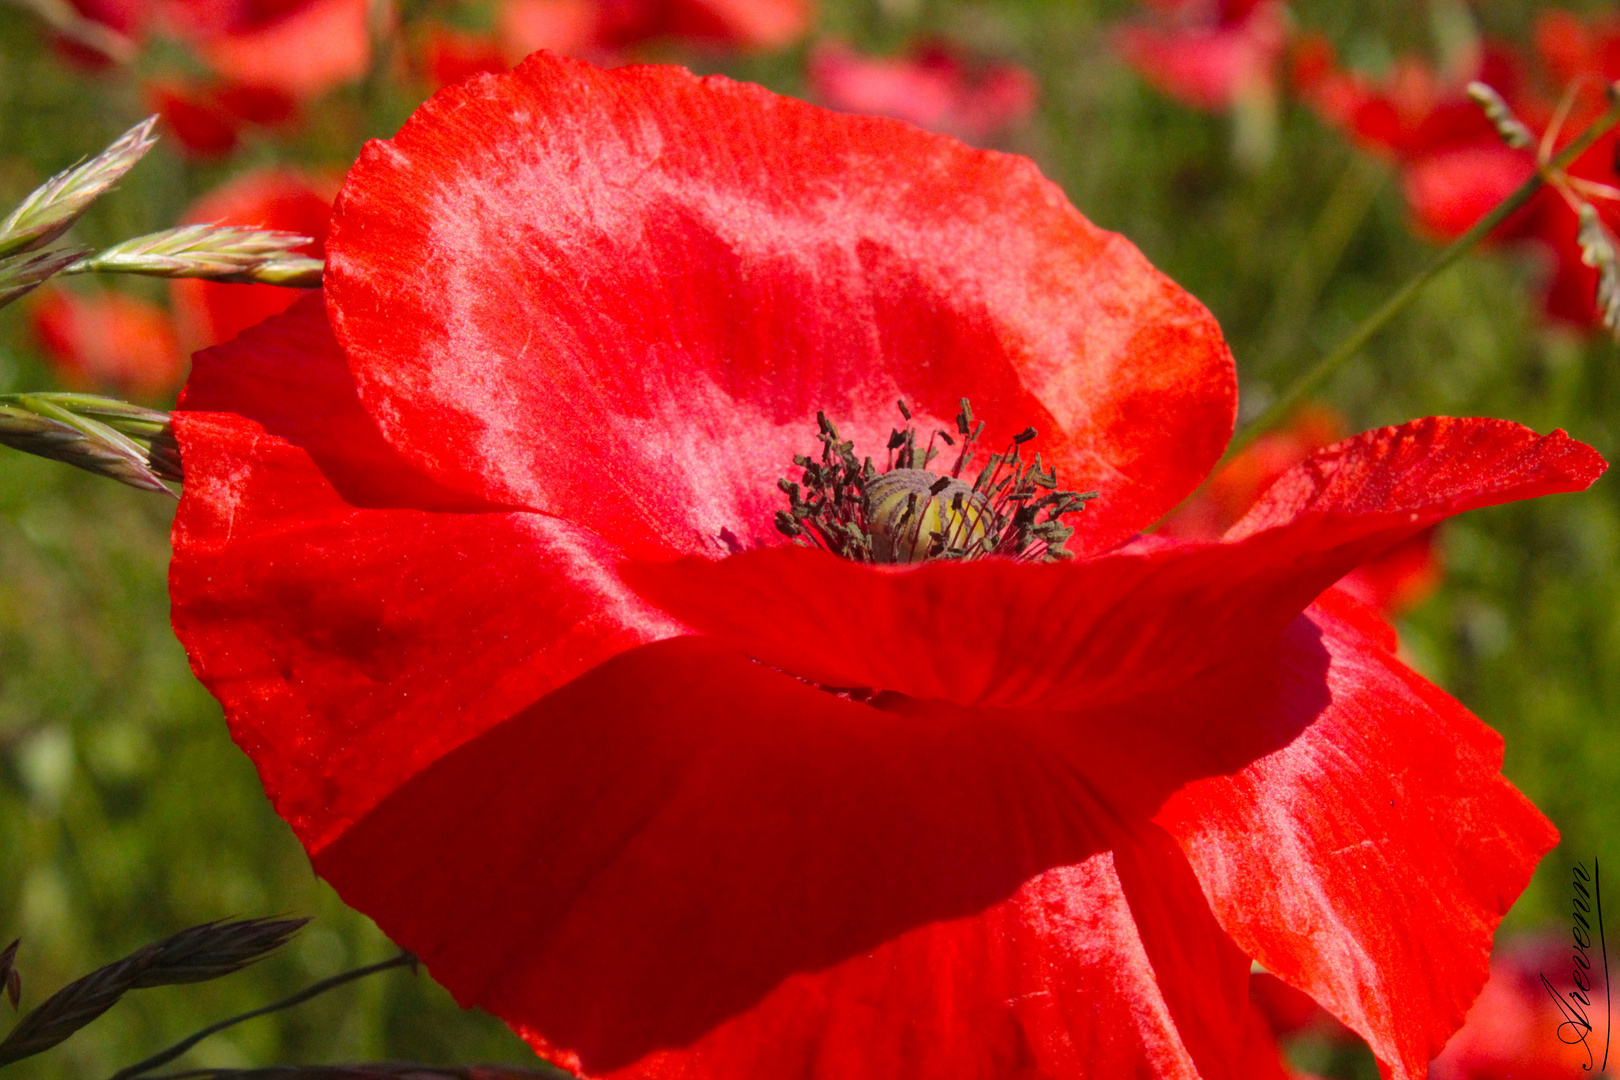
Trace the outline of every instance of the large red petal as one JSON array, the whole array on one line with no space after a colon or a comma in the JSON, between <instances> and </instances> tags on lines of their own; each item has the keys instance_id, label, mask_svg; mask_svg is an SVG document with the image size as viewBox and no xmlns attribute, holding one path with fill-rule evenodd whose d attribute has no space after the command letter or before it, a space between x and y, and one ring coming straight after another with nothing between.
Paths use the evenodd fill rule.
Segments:
<instances>
[{"instance_id":1,"label":"large red petal","mask_svg":"<svg viewBox=\"0 0 1620 1080\"><path fill-rule=\"evenodd\" d=\"M1370 611L1334 592L1309 612L1331 659L1326 684L1333 700L1294 741L1234 775L1199 780L1172 798L1158 818L1182 842L1220 920L1242 948L1277 976L1306 991L1365 1038L1395 1078L1419 1077L1459 1025L1484 982L1494 928L1558 834L1500 775L1502 740L1454 701L1393 658L1388 631Z\"/></svg>"},{"instance_id":2,"label":"large red petal","mask_svg":"<svg viewBox=\"0 0 1620 1080\"><path fill-rule=\"evenodd\" d=\"M376 433L357 401L317 296L223 347L201 353L175 426L188 478L175 526L171 586L174 625L199 677L223 703L235 738L254 759L277 810L316 849L414 772L539 696L623 649L675 632L670 622L629 595L603 568L613 555L599 539L553 518L522 512L481 511L407 467Z\"/></svg>"},{"instance_id":3,"label":"large red petal","mask_svg":"<svg viewBox=\"0 0 1620 1080\"><path fill-rule=\"evenodd\" d=\"M390 443L446 484L488 499L560 514L627 548L714 552L723 529L750 545L779 542L771 523L792 455L814 450L814 413L823 408L863 452L880 457L901 396L915 405L923 425L950 425L959 395L971 395L994 446L1031 423L1043 433L1041 448L1071 486L1103 490L1074 545L1083 551L1107 547L1157 517L1205 473L1229 434L1235 399L1231 359L1209 314L1119 237L1093 228L1027 160L972 149L891 121L839 115L750 86L651 66L609 72L541 53L510 74L473 80L436 94L391 141L370 144L350 173L336 212L326 279L336 328L364 401Z\"/></svg>"},{"instance_id":4,"label":"large red petal","mask_svg":"<svg viewBox=\"0 0 1620 1080\"><path fill-rule=\"evenodd\" d=\"M748 552L715 562L696 557L624 567L625 579L671 615L775 666L828 686L881 689L964 704L1063 709L1090 707L1172 687L1277 635L1321 592L1361 562L1454 513L1503 501L1586 487L1605 467L1594 451L1559 432L1544 437L1507 421L1431 419L1369 433L1319 452L1281 478L1220 544L1155 545L1068 563L1031 566L1004 560L936 562L908 569L855 564L800 546Z\"/></svg>"},{"instance_id":5,"label":"large red petal","mask_svg":"<svg viewBox=\"0 0 1620 1080\"><path fill-rule=\"evenodd\" d=\"M924 709L883 711L825 694L703 639L679 638L623 654L429 767L315 857L317 869L460 998L506 1018L552 1059L595 1075L724 1080L765 1077L853 1080L998 1080L1055 1076L1180 1076L1233 1077L1247 1019L1246 962L1218 927L1182 854L1159 830L1115 823L1051 743L1061 732L1032 719Z\"/></svg>"}]
</instances>

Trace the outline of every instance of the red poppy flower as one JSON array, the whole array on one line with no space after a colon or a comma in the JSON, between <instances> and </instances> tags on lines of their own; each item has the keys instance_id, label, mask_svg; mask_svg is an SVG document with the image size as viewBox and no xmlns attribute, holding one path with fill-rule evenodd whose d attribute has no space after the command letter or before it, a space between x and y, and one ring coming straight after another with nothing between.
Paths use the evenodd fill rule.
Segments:
<instances>
[{"instance_id":1,"label":"red poppy flower","mask_svg":"<svg viewBox=\"0 0 1620 1080\"><path fill-rule=\"evenodd\" d=\"M1287 45L1287 24L1282 4L1268 0L1170 0L1152 5L1159 10L1151 17L1116 26L1111 40L1120 56L1161 92L1196 109L1226 110L1248 96L1274 94L1277 71Z\"/></svg>"},{"instance_id":2,"label":"red poppy flower","mask_svg":"<svg viewBox=\"0 0 1620 1080\"><path fill-rule=\"evenodd\" d=\"M366 24L366 0L72 0L81 14L134 38L165 35L190 44L214 74L229 84L277 91L299 101L310 98L363 73L368 61L369 40Z\"/></svg>"},{"instance_id":3,"label":"red poppy flower","mask_svg":"<svg viewBox=\"0 0 1620 1080\"><path fill-rule=\"evenodd\" d=\"M1381 83L1338 67L1331 45L1315 36L1301 43L1296 55L1295 80L1300 92L1329 122L1346 130L1363 148L1392 158L1401 168L1406 199L1420 225L1431 234L1446 239L1463 232L1534 173L1533 155L1505 146L1483 111L1466 96L1466 85L1473 80L1484 81L1517 103L1525 102L1519 61L1506 46L1495 45L1478 53L1474 65L1442 76L1414 57L1402 57Z\"/></svg>"},{"instance_id":4,"label":"red poppy flower","mask_svg":"<svg viewBox=\"0 0 1620 1080\"><path fill-rule=\"evenodd\" d=\"M1251 1075L1250 957L1363 1033L1396 1076L1419 1076L1483 984L1490 932L1555 832L1499 775L1500 738L1394 658L1387 629L1352 600L1321 592L1358 562L1461 509L1588 485L1604 466L1589 447L1496 420L1429 420L1360 436L1289 472L1221 542L1127 541L1195 486L1228 438L1236 404L1233 365L1211 316L1122 239L1091 226L1031 164L887 120L835 114L752 87L669 68L598 69L546 55L436 94L391 141L369 143L339 195L324 293L199 358L175 424L187 470L171 579L175 629L318 871L466 1003L488 1007L551 1059L594 1076L920 1078ZM817 410L880 462L901 397L921 431L950 424L967 390L984 422L982 445L1014 446L1028 424L1061 484L1101 492L1072 522L1069 561L990 557L878 566L784 540L778 480L817 445ZM874 490L865 535L916 552Z\"/></svg>"},{"instance_id":5,"label":"red poppy flower","mask_svg":"<svg viewBox=\"0 0 1620 1080\"><path fill-rule=\"evenodd\" d=\"M182 18L188 28L182 39L192 41L203 59L227 84L276 90L297 101L306 101L364 74L369 61L368 0L236 0L230 4L214 0L181 0L178 11L169 16L171 23Z\"/></svg>"},{"instance_id":6,"label":"red poppy flower","mask_svg":"<svg viewBox=\"0 0 1620 1080\"><path fill-rule=\"evenodd\" d=\"M695 43L747 50L776 49L790 44L807 30L813 11L812 0L596 0L596 37L605 48L620 49L649 40L669 38ZM506 0L510 3L535 3L540 0Z\"/></svg>"},{"instance_id":7,"label":"red poppy flower","mask_svg":"<svg viewBox=\"0 0 1620 1080\"><path fill-rule=\"evenodd\" d=\"M161 115L169 130L184 150L198 157L214 157L230 152L238 145L243 131L250 125L279 126L295 119L298 112L295 101L276 90L207 81L156 79L146 83L145 96L150 108Z\"/></svg>"},{"instance_id":8,"label":"red poppy flower","mask_svg":"<svg viewBox=\"0 0 1620 1080\"><path fill-rule=\"evenodd\" d=\"M1555 121L1554 150L1573 140L1603 109L1603 85L1620 77L1620 23L1585 24L1566 13L1550 13L1538 21L1537 44L1548 84L1573 91L1567 112L1536 92L1521 70L1524 62L1507 46L1494 45L1483 51L1477 67L1441 79L1420 61L1405 57L1382 84L1339 69L1327 44L1316 38L1300 48L1295 81L1326 119L1348 131L1362 146L1390 156L1400 168L1403 192L1419 226L1436 239L1450 239L1464 232L1535 173L1535 150L1507 147L1483 112L1466 97L1465 86L1472 78L1484 81L1501 93L1539 141ZM1583 262L1577 213L1564 195L1548 187L1499 228L1491 239L1527 243L1547 254L1551 269L1543 303L1549 315L1583 325L1599 325L1596 304L1597 271ZM1614 164L1620 136L1610 132L1570 166L1570 175L1612 187L1620 184ZM1611 230L1620 229L1620 202L1600 198L1593 202Z\"/></svg>"},{"instance_id":9,"label":"red poppy flower","mask_svg":"<svg viewBox=\"0 0 1620 1080\"><path fill-rule=\"evenodd\" d=\"M494 74L506 71L510 66L493 35L456 30L431 22L425 29L419 51L420 67L431 85L436 88L451 85L479 74Z\"/></svg>"},{"instance_id":10,"label":"red poppy flower","mask_svg":"<svg viewBox=\"0 0 1620 1080\"><path fill-rule=\"evenodd\" d=\"M314 239L298 253L322 258L330 221L336 183L284 168L271 168L246 172L197 201L185 214L184 223L216 223L294 232ZM226 341L271 315L285 310L308 291L271 285L218 283L195 279L177 279L171 282L171 296L182 340L188 352Z\"/></svg>"},{"instance_id":11,"label":"red poppy flower","mask_svg":"<svg viewBox=\"0 0 1620 1080\"><path fill-rule=\"evenodd\" d=\"M1211 477L1208 483L1161 524L1159 533L1178 538L1216 540L1243 517L1271 485L1318 450L1344 439L1349 432L1345 418L1329 407L1315 402L1299 409L1284 428L1263 435ZM1442 570L1435 544L1436 527L1423 530L1380 555L1364 561L1339 582L1338 587L1387 615L1397 615L1427 598L1441 582Z\"/></svg>"},{"instance_id":12,"label":"red poppy flower","mask_svg":"<svg viewBox=\"0 0 1620 1080\"><path fill-rule=\"evenodd\" d=\"M806 77L814 97L840 111L890 117L981 144L1029 120L1040 92L1036 80L1026 69L1012 63L973 64L958 50L937 42L918 47L902 58L866 57L841 44L829 43L817 47L810 59Z\"/></svg>"},{"instance_id":13,"label":"red poppy flower","mask_svg":"<svg viewBox=\"0 0 1620 1080\"><path fill-rule=\"evenodd\" d=\"M1569 95L1570 105L1558 144L1568 143L1606 107L1605 87L1620 79L1620 18L1609 15L1585 23L1566 12L1543 12L1536 25L1536 48L1549 82ZM1601 320L1594 300L1599 271L1583 262L1577 216L1566 200L1549 191L1543 193L1536 203L1537 217L1528 234L1552 252L1555 267L1546 297L1549 314L1581 325L1596 326ZM1576 160L1568 170L1571 176L1612 189L1620 187L1620 134L1609 132ZM1611 233L1620 232L1620 200L1593 196L1591 201Z\"/></svg>"},{"instance_id":14,"label":"red poppy flower","mask_svg":"<svg viewBox=\"0 0 1620 1080\"><path fill-rule=\"evenodd\" d=\"M206 78L161 75L146 84L146 98L162 115L181 144L197 155L229 152L245 125L283 125L296 117L300 104L363 74L370 59L366 0L72 0L79 13L138 41L158 35L187 43L208 71Z\"/></svg>"},{"instance_id":15,"label":"red poppy flower","mask_svg":"<svg viewBox=\"0 0 1620 1080\"><path fill-rule=\"evenodd\" d=\"M500 0L493 34L475 35L437 28L427 36L423 64L435 85L443 86L485 71L501 71L539 49L605 63L618 63L623 51L647 42L671 40L702 48L761 51L783 48L805 34L813 14L812 0Z\"/></svg>"},{"instance_id":16,"label":"red poppy flower","mask_svg":"<svg viewBox=\"0 0 1620 1080\"><path fill-rule=\"evenodd\" d=\"M42 288L28 310L33 332L59 380L69 388L79 390L114 390L125 396L150 399L170 393L181 381L184 365L172 320L162 308L132 296L115 292L79 293L64 288Z\"/></svg>"}]
</instances>

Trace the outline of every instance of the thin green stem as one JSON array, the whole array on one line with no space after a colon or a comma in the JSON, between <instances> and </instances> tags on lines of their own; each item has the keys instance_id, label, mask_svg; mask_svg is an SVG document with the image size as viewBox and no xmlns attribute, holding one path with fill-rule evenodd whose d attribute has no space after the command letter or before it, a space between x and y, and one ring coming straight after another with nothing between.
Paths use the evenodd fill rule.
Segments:
<instances>
[{"instance_id":1,"label":"thin green stem","mask_svg":"<svg viewBox=\"0 0 1620 1080\"><path fill-rule=\"evenodd\" d=\"M109 1080L130 1080L177 1058L208 1037L245 1021L293 1007L346 983L394 968L417 965L417 958L408 951L393 958L374 964L340 973L276 1002L220 1021L197 1032L164 1050L140 1062L115 1072Z\"/></svg>"},{"instance_id":2,"label":"thin green stem","mask_svg":"<svg viewBox=\"0 0 1620 1080\"><path fill-rule=\"evenodd\" d=\"M1260 343L1249 366L1252 373L1263 375L1301 342L1324 287L1389 177L1389 171L1383 160L1357 153L1327 200L1309 232L1304 245L1279 282L1271 308L1262 326Z\"/></svg>"},{"instance_id":3,"label":"thin green stem","mask_svg":"<svg viewBox=\"0 0 1620 1080\"><path fill-rule=\"evenodd\" d=\"M394 81L400 30L396 22L396 6L388 0L366 0L366 21L370 50L370 60L360 86L360 104L367 137L386 138L394 134L403 118L399 114L399 91Z\"/></svg>"},{"instance_id":4,"label":"thin green stem","mask_svg":"<svg viewBox=\"0 0 1620 1080\"><path fill-rule=\"evenodd\" d=\"M1451 265L1532 198L1544 183L1545 174L1561 170L1620 122L1620 103L1613 103L1597 121L1476 224L1437 255L1327 355L1299 378L1254 421L1234 436L1217 468L1249 446L1259 435L1282 422L1304 400L1360 352L1369 340L1410 304L1426 284Z\"/></svg>"}]
</instances>

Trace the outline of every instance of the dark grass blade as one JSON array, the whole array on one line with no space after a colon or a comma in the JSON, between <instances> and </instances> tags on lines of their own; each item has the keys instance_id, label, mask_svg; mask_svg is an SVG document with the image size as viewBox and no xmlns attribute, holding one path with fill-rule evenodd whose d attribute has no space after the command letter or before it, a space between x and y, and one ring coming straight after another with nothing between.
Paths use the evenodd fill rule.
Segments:
<instances>
[{"instance_id":1,"label":"dark grass blade","mask_svg":"<svg viewBox=\"0 0 1620 1080\"><path fill-rule=\"evenodd\" d=\"M134 989L205 981L227 975L257 961L289 940L308 920L253 919L234 922L212 922L192 927L143 948L70 983L25 1016L0 1044L0 1065L5 1065L57 1045L111 1008L126 993Z\"/></svg>"},{"instance_id":2,"label":"dark grass blade","mask_svg":"<svg viewBox=\"0 0 1620 1080\"><path fill-rule=\"evenodd\" d=\"M21 451L69 464L143 490L170 493L158 474L149 464L145 452L124 440L102 437L77 425L37 414L26 409L0 404L0 443Z\"/></svg>"},{"instance_id":3,"label":"dark grass blade","mask_svg":"<svg viewBox=\"0 0 1620 1080\"><path fill-rule=\"evenodd\" d=\"M15 957L20 944L20 939L16 939L0 953L0 981L4 986L5 993L15 1011L20 1006L21 978L15 967Z\"/></svg>"},{"instance_id":4,"label":"dark grass blade","mask_svg":"<svg viewBox=\"0 0 1620 1080\"><path fill-rule=\"evenodd\" d=\"M173 495L162 480L181 480L179 450L172 433L169 414L113 399L83 394L45 392L0 395L0 445L60 461L138 488Z\"/></svg>"},{"instance_id":5,"label":"dark grass blade","mask_svg":"<svg viewBox=\"0 0 1620 1080\"><path fill-rule=\"evenodd\" d=\"M85 252L81 247L41 252L23 252L0 259L0 308L25 295L78 260Z\"/></svg>"},{"instance_id":6,"label":"dark grass blade","mask_svg":"<svg viewBox=\"0 0 1620 1080\"><path fill-rule=\"evenodd\" d=\"M393 958L366 966L339 973L280 1000L250 1011L227 1018L210 1025L148 1058L119 1070L110 1080L130 1080L173 1061L210 1036L252 1019L288 1009L350 982L396 968L409 967L414 973L418 962L414 954L403 952Z\"/></svg>"}]
</instances>

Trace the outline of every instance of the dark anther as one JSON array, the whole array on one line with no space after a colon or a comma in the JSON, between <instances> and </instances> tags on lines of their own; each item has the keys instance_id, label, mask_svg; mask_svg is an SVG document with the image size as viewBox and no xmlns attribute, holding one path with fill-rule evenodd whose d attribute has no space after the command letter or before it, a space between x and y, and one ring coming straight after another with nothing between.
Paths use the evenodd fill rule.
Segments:
<instances>
[{"instance_id":1,"label":"dark anther","mask_svg":"<svg viewBox=\"0 0 1620 1080\"><path fill-rule=\"evenodd\" d=\"M1056 471L1035 455L1032 464L1021 457L1020 447L1037 437L1032 426L1013 436L1005 453L990 454L971 486L961 477L985 428L964 397L954 426L961 441L937 427L919 453L912 411L903 400L896 402L907 426L893 430L887 442L888 464L881 472L870 458L857 459L853 442L840 440L838 430L824 412L817 412L821 460L795 454L793 463L802 470L799 484L785 477L777 483L791 506L775 515L777 529L790 538L860 562L912 562L935 558L961 559L995 555L1025 560L1069 558L1063 546L1075 531L1057 519L1082 508L1097 492L1058 491ZM928 469L939 452L934 437L955 449L953 464L945 475Z\"/></svg>"}]
</instances>

